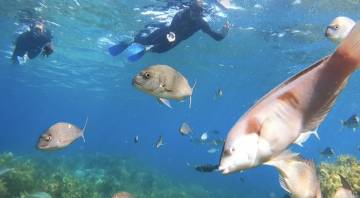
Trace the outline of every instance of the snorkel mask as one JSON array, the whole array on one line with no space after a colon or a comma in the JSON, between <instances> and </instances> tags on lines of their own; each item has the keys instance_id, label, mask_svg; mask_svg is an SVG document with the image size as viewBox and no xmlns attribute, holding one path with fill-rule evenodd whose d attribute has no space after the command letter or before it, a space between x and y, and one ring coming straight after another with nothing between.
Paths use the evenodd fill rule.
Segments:
<instances>
[{"instance_id":1,"label":"snorkel mask","mask_svg":"<svg viewBox=\"0 0 360 198\"><path fill-rule=\"evenodd\" d=\"M33 32L35 36L40 36L44 31L44 25L45 24L39 22L35 23L31 28L32 33Z\"/></svg>"},{"instance_id":2,"label":"snorkel mask","mask_svg":"<svg viewBox=\"0 0 360 198\"><path fill-rule=\"evenodd\" d=\"M203 11L203 4L202 0L193 0L191 4L190 5L190 14L191 18L195 19L198 18L202 17Z\"/></svg>"}]
</instances>

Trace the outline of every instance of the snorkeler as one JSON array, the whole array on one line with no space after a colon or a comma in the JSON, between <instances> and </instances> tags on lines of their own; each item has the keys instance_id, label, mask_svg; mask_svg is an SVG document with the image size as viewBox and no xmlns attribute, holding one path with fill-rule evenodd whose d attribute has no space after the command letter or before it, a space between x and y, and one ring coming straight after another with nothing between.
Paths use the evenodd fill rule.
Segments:
<instances>
[{"instance_id":1,"label":"snorkeler","mask_svg":"<svg viewBox=\"0 0 360 198\"><path fill-rule=\"evenodd\" d=\"M19 57L22 58L27 54L28 58L32 59L36 57L41 53L42 55L47 57L51 54L53 53L53 48L51 42L52 37L50 31L46 30L43 21L38 21L34 23L30 26L30 30L23 33L18 36L15 43L15 48L13 53L12 58L11 58L14 64L19 64Z\"/></svg>"},{"instance_id":2,"label":"snorkeler","mask_svg":"<svg viewBox=\"0 0 360 198\"><path fill-rule=\"evenodd\" d=\"M229 30L229 23L225 23L220 32L213 31L208 24L203 18L203 8L201 0L194 0L190 5L190 6L177 13L172 20L170 26L162 24L149 25L145 26L145 30L139 31L132 42L127 42L123 41L116 45L109 48L109 51L112 56L118 55L125 50L129 61L137 61L148 51L158 53L163 53L177 46L181 41L185 40L200 30L209 35L215 40L219 41L225 38ZM151 31L151 28L156 28L156 31Z\"/></svg>"}]
</instances>

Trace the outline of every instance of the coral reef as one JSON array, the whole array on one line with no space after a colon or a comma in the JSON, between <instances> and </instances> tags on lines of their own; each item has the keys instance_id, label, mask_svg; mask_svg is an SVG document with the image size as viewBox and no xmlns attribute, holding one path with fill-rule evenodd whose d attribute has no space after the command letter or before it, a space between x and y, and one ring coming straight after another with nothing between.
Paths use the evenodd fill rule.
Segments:
<instances>
[{"instance_id":1,"label":"coral reef","mask_svg":"<svg viewBox=\"0 0 360 198\"><path fill-rule=\"evenodd\" d=\"M209 197L213 194L199 185L177 183L159 174L142 167L139 162L133 159L125 158L118 156L99 154L71 156L53 156L44 155L44 157L24 156L15 156L11 153L0 154L0 166L13 169L0 177L0 197L26 197L29 195L48 194L53 197L72 198L81 198L85 197L92 198L97 198L110 197L117 192L126 191L137 198L186 197Z\"/></svg>"},{"instance_id":2,"label":"coral reef","mask_svg":"<svg viewBox=\"0 0 360 198\"><path fill-rule=\"evenodd\" d=\"M351 186L354 194L360 195L360 162L355 157L347 155L340 155L334 163L330 163L324 162L319 165L319 170L321 183L321 187L323 194L327 197L333 197L336 191L341 185L340 175L344 176L347 180Z\"/></svg>"}]
</instances>

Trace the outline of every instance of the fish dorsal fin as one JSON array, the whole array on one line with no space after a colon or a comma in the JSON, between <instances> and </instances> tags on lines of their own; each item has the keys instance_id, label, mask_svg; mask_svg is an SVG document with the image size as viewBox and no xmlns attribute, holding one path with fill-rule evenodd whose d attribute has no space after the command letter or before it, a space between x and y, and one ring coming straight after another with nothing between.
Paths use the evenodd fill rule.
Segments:
<instances>
[{"instance_id":1,"label":"fish dorsal fin","mask_svg":"<svg viewBox=\"0 0 360 198\"><path fill-rule=\"evenodd\" d=\"M347 77L342 83L334 94L330 96L332 98L329 98L328 102L322 105L320 109L317 113L306 116L309 119L305 120L303 128L304 128L304 132L316 130L325 118L329 112L332 107L335 103L337 97L340 93L342 89L346 86L349 77Z\"/></svg>"},{"instance_id":2,"label":"fish dorsal fin","mask_svg":"<svg viewBox=\"0 0 360 198\"><path fill-rule=\"evenodd\" d=\"M272 94L276 92L278 90L289 84L294 81L298 79L302 76L311 71L319 66L326 60L330 57L328 55L317 62L308 67L300 72L292 76L276 87L274 88L259 100L253 105L253 107L255 106L263 100L268 97Z\"/></svg>"},{"instance_id":3,"label":"fish dorsal fin","mask_svg":"<svg viewBox=\"0 0 360 198\"><path fill-rule=\"evenodd\" d=\"M286 192L291 193L290 190L289 190L285 180L283 176L280 174L279 177L279 181L280 185Z\"/></svg>"},{"instance_id":4,"label":"fish dorsal fin","mask_svg":"<svg viewBox=\"0 0 360 198\"><path fill-rule=\"evenodd\" d=\"M351 191L351 187L347 180L341 175L339 173L339 175L341 179L341 181L343 188L347 189Z\"/></svg>"}]
</instances>

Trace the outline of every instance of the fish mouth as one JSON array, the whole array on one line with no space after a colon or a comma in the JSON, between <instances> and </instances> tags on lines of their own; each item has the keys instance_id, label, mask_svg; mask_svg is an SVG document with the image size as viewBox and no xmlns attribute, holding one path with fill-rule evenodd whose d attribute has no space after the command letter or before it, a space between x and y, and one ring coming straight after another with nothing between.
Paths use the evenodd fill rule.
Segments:
<instances>
[{"instance_id":1,"label":"fish mouth","mask_svg":"<svg viewBox=\"0 0 360 198\"><path fill-rule=\"evenodd\" d=\"M225 175L231 174L230 173L230 171L228 167L222 166L220 165L218 169L218 171Z\"/></svg>"},{"instance_id":2,"label":"fish mouth","mask_svg":"<svg viewBox=\"0 0 360 198\"><path fill-rule=\"evenodd\" d=\"M137 87L141 87L142 85L137 79L136 81L136 76L134 79L133 77L132 84L132 85Z\"/></svg>"},{"instance_id":3,"label":"fish mouth","mask_svg":"<svg viewBox=\"0 0 360 198\"><path fill-rule=\"evenodd\" d=\"M48 144L39 142L36 146L37 149L42 150L46 150L48 148Z\"/></svg>"}]
</instances>

